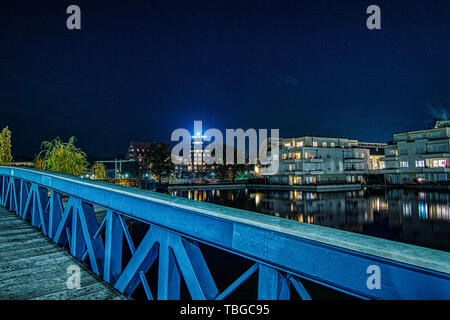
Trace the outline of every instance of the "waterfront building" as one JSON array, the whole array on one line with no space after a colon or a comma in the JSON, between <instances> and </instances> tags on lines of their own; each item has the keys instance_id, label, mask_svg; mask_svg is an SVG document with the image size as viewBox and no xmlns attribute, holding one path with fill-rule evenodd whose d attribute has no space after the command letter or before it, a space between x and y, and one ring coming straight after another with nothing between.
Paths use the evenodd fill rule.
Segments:
<instances>
[{"instance_id":1,"label":"waterfront building","mask_svg":"<svg viewBox=\"0 0 450 320\"><path fill-rule=\"evenodd\" d=\"M385 167L382 171L384 175L385 182L391 184L398 184L418 182L446 182L449 178L448 174L450 171L449 163L450 157L450 121L437 121L435 127L430 129L394 134L394 141L385 148L385 157L379 160L385 161Z\"/></svg>"},{"instance_id":2,"label":"waterfront building","mask_svg":"<svg viewBox=\"0 0 450 320\"><path fill-rule=\"evenodd\" d=\"M385 148L388 145L385 143L361 142L358 142L358 147L362 148L369 149L369 173L374 174L380 174L380 170L384 169L385 164L382 158L384 158Z\"/></svg>"},{"instance_id":3,"label":"waterfront building","mask_svg":"<svg viewBox=\"0 0 450 320\"><path fill-rule=\"evenodd\" d=\"M177 176L181 179L191 179L189 178L204 179L211 178L213 175L213 171L215 168L215 166L206 164L204 157L204 153L203 146L205 136L199 134L191 136L191 145L190 156L188 160L184 160L180 155L178 161L174 168Z\"/></svg>"},{"instance_id":4,"label":"waterfront building","mask_svg":"<svg viewBox=\"0 0 450 320\"><path fill-rule=\"evenodd\" d=\"M368 174L370 155L370 150L359 146L358 140L342 138L329 138L323 137L303 136L305 137L281 139L279 154L279 165L278 172L274 175L267 176L269 182L293 185L300 184L331 183L361 183L365 181L364 175Z\"/></svg>"}]
</instances>

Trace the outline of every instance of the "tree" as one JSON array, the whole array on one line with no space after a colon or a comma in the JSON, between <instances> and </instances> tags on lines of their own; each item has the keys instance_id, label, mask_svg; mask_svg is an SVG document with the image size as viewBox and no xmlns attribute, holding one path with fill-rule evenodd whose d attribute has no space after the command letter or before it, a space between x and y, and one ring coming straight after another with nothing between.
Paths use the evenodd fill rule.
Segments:
<instances>
[{"instance_id":1,"label":"tree","mask_svg":"<svg viewBox=\"0 0 450 320\"><path fill-rule=\"evenodd\" d=\"M55 172L77 176L82 175L88 165L86 158L86 154L80 149L75 146L76 137L71 137L68 142L64 142L58 137L51 141L44 141L41 146L44 150L41 151L35 161L35 164L39 163L39 160L42 160L42 165L43 169Z\"/></svg>"},{"instance_id":2,"label":"tree","mask_svg":"<svg viewBox=\"0 0 450 320\"><path fill-rule=\"evenodd\" d=\"M161 141L160 143L153 143L145 150L143 159L145 167L149 168L152 175L160 182L162 178L166 177L168 178L174 169L174 165L171 160L171 154L170 145Z\"/></svg>"},{"instance_id":3,"label":"tree","mask_svg":"<svg viewBox=\"0 0 450 320\"><path fill-rule=\"evenodd\" d=\"M92 164L91 173L91 177L96 180L102 180L106 179L106 170L104 164L100 162L99 162Z\"/></svg>"},{"instance_id":4,"label":"tree","mask_svg":"<svg viewBox=\"0 0 450 320\"><path fill-rule=\"evenodd\" d=\"M10 165L12 161L11 148L11 132L8 127L7 125L2 131L0 134L0 165Z\"/></svg>"}]
</instances>

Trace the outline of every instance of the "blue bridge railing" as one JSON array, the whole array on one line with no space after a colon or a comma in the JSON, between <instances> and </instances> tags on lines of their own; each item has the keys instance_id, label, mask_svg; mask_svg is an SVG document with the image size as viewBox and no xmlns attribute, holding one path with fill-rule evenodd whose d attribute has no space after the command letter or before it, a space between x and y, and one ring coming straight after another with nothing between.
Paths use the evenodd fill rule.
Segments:
<instances>
[{"instance_id":1,"label":"blue bridge railing","mask_svg":"<svg viewBox=\"0 0 450 320\"><path fill-rule=\"evenodd\" d=\"M192 200L37 170L12 167L0 167L1 205L13 211L63 248L67 249L75 258L88 264L93 271L129 298L140 283L149 299L179 299L182 278L192 299L225 299L253 275L258 276L257 299L290 299L291 287L303 299L311 299L309 294L302 283L304 279L363 299L450 299L450 253L279 218ZM209 246L253 261L252 266L233 281L223 290L219 291L199 244ZM133 242L126 221L136 220L149 226L138 246ZM157 290L150 290L147 272L157 260ZM107 211L103 220L97 224L95 209L98 205ZM127 247L132 257L123 260L123 246Z\"/></svg>"}]
</instances>

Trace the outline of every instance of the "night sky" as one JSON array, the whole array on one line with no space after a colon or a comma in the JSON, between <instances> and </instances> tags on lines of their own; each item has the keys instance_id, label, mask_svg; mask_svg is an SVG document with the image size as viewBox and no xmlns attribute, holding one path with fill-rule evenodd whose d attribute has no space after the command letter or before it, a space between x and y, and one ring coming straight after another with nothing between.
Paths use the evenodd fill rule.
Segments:
<instances>
[{"instance_id":1,"label":"night sky","mask_svg":"<svg viewBox=\"0 0 450 320\"><path fill-rule=\"evenodd\" d=\"M388 142L394 133L431 127L437 118L446 118L450 108L450 1L444 1L244 1L137 1L16 1L1 2L0 11L0 129L8 124L13 134L13 154L16 159L38 153L41 141L59 136L65 139L76 135L80 147L92 156L111 157L125 153L130 141L170 141L171 132L177 128L193 129L193 120L203 120L204 128L279 128L281 137L308 135L355 138L363 141ZM381 6L381 30L367 30L366 25L366 7L372 4ZM67 30L66 25L66 9L72 3L81 7L81 30Z\"/></svg>"}]
</instances>

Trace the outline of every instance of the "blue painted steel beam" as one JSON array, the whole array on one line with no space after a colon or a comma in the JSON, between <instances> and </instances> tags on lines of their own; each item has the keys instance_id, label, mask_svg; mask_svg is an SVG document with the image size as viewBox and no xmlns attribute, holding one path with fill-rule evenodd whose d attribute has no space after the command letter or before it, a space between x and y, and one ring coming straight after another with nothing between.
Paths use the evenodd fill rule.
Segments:
<instances>
[{"instance_id":1,"label":"blue painted steel beam","mask_svg":"<svg viewBox=\"0 0 450 320\"><path fill-rule=\"evenodd\" d=\"M323 227L305 224L260 214L134 189L85 180L36 170L0 167L0 176L13 177L82 199L85 202L94 203L130 217L178 234L183 237L196 240L250 259L284 274L290 274L317 282L348 293L367 298L396 299L450 299L450 257L449 253ZM185 254L182 250L174 250L175 258L181 262L188 278L195 279L192 284L204 282L208 277L198 276L198 267L194 263L196 259L188 255L184 247ZM367 285L370 275L367 271L374 265L379 267L382 287L373 289ZM5 184L8 179L3 178L2 183L2 200L5 201ZM262 271L267 279L276 279L270 272Z\"/></svg>"},{"instance_id":2,"label":"blue painted steel beam","mask_svg":"<svg viewBox=\"0 0 450 320\"><path fill-rule=\"evenodd\" d=\"M217 296L215 300L222 300L229 296L232 292L233 292L249 278L259 269L259 267L258 263L255 263L237 279L230 285L221 293Z\"/></svg>"}]
</instances>

